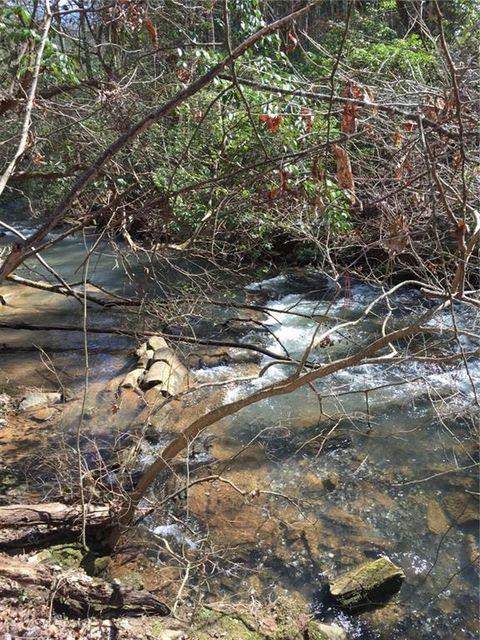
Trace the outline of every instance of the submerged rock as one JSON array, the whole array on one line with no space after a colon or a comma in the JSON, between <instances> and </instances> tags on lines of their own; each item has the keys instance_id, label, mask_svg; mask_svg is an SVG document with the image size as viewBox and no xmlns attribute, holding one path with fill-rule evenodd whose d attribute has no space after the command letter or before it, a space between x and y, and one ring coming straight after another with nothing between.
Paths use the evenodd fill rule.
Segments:
<instances>
[{"instance_id":1,"label":"submerged rock","mask_svg":"<svg viewBox=\"0 0 480 640\"><path fill-rule=\"evenodd\" d=\"M330 585L330 594L341 607L351 609L373 606L385 603L388 598L398 592L405 576L402 570L391 562L388 558L384 557L364 564L340 576L332 581Z\"/></svg>"},{"instance_id":2,"label":"submerged rock","mask_svg":"<svg viewBox=\"0 0 480 640\"><path fill-rule=\"evenodd\" d=\"M347 634L341 627L335 624L327 624L316 621L311 621L308 626L307 636L309 640L347 640Z\"/></svg>"},{"instance_id":3,"label":"submerged rock","mask_svg":"<svg viewBox=\"0 0 480 640\"><path fill-rule=\"evenodd\" d=\"M304 475L303 482L306 492L329 492L335 490L335 489L339 483L339 474L332 472L322 475L318 475L311 472Z\"/></svg>"},{"instance_id":4,"label":"submerged rock","mask_svg":"<svg viewBox=\"0 0 480 640\"><path fill-rule=\"evenodd\" d=\"M456 525L474 524L479 522L480 518L480 509L478 501L478 496L463 491L459 491L454 493L451 493L445 497L445 507L449 516Z\"/></svg>"},{"instance_id":5,"label":"submerged rock","mask_svg":"<svg viewBox=\"0 0 480 640\"><path fill-rule=\"evenodd\" d=\"M474 571L480 576L480 551L478 546L479 542L477 536L470 534L465 537L466 553L468 561L471 565Z\"/></svg>"},{"instance_id":6,"label":"submerged rock","mask_svg":"<svg viewBox=\"0 0 480 640\"><path fill-rule=\"evenodd\" d=\"M480 512L478 500L478 497L470 493L460 491L447 495L445 498L445 506L448 513L453 522L458 525L463 525L471 523L478 523L480 519Z\"/></svg>"},{"instance_id":7,"label":"submerged rock","mask_svg":"<svg viewBox=\"0 0 480 640\"><path fill-rule=\"evenodd\" d=\"M442 535L446 532L450 525L449 521L444 512L440 504L435 500L430 500L427 506L427 526L430 532L436 535Z\"/></svg>"}]
</instances>

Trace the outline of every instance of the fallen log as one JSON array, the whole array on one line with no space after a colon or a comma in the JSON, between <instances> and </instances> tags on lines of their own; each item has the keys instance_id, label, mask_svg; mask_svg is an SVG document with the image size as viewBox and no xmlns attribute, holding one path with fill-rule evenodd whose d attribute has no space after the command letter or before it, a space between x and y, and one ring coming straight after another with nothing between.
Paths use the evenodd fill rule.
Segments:
<instances>
[{"instance_id":1,"label":"fallen log","mask_svg":"<svg viewBox=\"0 0 480 640\"><path fill-rule=\"evenodd\" d=\"M0 528L22 527L39 525L60 526L78 526L84 523L88 526L106 525L114 519L114 514L109 506L101 505L86 505L84 512L80 505L65 505L61 503L46 503L31 505L9 505L0 507Z\"/></svg>"},{"instance_id":2,"label":"fallen log","mask_svg":"<svg viewBox=\"0 0 480 640\"><path fill-rule=\"evenodd\" d=\"M25 562L6 555L0 555L0 576L14 581L22 585L32 585L49 589L53 601L59 601L77 614L85 614L93 610L112 611L129 610L142 611L163 616L170 614L170 608L148 591L132 589L116 581L111 583L101 579L91 577L76 570L63 570L55 566L51 566L30 562Z\"/></svg>"}]
</instances>

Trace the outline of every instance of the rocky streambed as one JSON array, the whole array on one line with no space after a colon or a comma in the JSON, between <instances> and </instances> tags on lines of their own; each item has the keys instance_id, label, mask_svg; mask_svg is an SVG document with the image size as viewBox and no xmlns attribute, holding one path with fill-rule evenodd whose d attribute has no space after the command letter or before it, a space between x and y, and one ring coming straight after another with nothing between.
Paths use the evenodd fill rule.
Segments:
<instances>
[{"instance_id":1,"label":"rocky streambed","mask_svg":"<svg viewBox=\"0 0 480 640\"><path fill-rule=\"evenodd\" d=\"M145 501L157 508L139 522L126 548L103 570L131 586L153 590L179 610L196 612L221 637L244 637L260 632L275 638L273 629L291 630L281 614L265 613L266 602L283 598L294 599L299 632L317 640L325 630L308 626L312 615L340 638L469 638L476 637L478 558L477 414L472 406L471 380L480 380L478 362L470 363L470 379L462 367L416 363L353 368L286 397L265 400L208 428L158 481ZM79 481L71 458L81 415L80 441L85 465L94 473L91 500L98 500L117 485L129 486L167 443L198 416L287 374L288 366L269 366L260 380L257 374L272 362L265 350L300 355L322 317L347 318L359 312L377 292L364 286L353 287L346 300L313 274L294 274L251 285L247 301L270 311L218 313L203 335L212 340L229 339L260 347L264 352L214 346L191 347L171 343L142 347L142 339L92 335L88 394L83 398L84 375L81 334L8 332L2 336L2 405L0 421L3 502L13 502L23 495L73 497L67 488ZM357 608L333 600L330 586L343 576L358 581L358 570L387 558L395 565L400 588L386 603L364 586L365 601ZM10 286L4 294L15 316L27 311L40 321L71 312L73 303L62 301L56 309ZM326 360L347 352L375 330L370 321L323 344L317 357ZM214 626L211 617L218 615L219 605L240 607L251 617L261 609L267 620L262 631L240 621ZM166 348L171 349L183 374L180 397L165 382ZM415 291L407 291L396 302L398 315L421 303ZM49 369L33 343L52 358L55 374ZM459 320L471 328L476 320L467 315ZM159 363L150 381L143 381L155 362ZM103 326L118 320L102 315ZM447 315L437 322L450 326ZM162 621L157 635L168 630Z\"/></svg>"}]
</instances>

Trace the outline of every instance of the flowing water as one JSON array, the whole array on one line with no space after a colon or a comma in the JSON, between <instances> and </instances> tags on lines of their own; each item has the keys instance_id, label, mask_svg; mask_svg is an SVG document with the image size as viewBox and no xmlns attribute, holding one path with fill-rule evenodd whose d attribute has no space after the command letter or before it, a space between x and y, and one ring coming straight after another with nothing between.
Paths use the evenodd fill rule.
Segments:
<instances>
[{"instance_id":1,"label":"flowing water","mask_svg":"<svg viewBox=\"0 0 480 640\"><path fill-rule=\"evenodd\" d=\"M416 361L372 363L341 371L294 392L254 404L209 429L215 441L204 458L225 460L224 475L245 491L253 492L248 500L224 484L216 489L200 484L190 492L188 511L156 515L147 522L146 539L153 534L191 553L219 552L220 560L199 562L205 572L191 580L211 598L230 597L248 600L285 592L298 594L325 620L335 619L354 638L477 638L478 504L475 394L480 392L480 365L470 358L468 365ZM333 320L355 320L379 293L378 289L359 284L340 291L312 272L284 274L237 291L235 298L264 303L271 311L260 317L267 331L250 322L238 333L240 342L255 343L280 354L300 358L316 332L328 330ZM83 332L10 330L0 329L1 382L57 390L59 378L81 398L85 368ZM83 434L95 451L105 450L124 435L145 408L141 403L130 403L112 412L118 382L134 363L131 352L135 339L106 334L89 334L89 388ZM407 575L399 595L385 607L352 617L330 607L323 596L327 579L366 560L387 554ZM380 302L366 319L337 333L312 351L311 359L321 364L356 351L377 331L386 312L399 324L428 306L416 291L403 287L390 298L390 307ZM20 321L39 325L82 325L82 306L76 301L7 282L0 290L8 305L0 308L0 321ZM81 400L69 402L55 420L45 425L26 425L26 433L0 432L0 448L7 463L27 459L30 472L35 458L49 455L60 438L71 444L78 424ZM105 243L99 243L90 256L88 278L119 295L141 295L147 288L142 262L130 257L126 276L118 254ZM63 241L43 256L69 281L82 281L81 263L98 238L89 235ZM477 348L478 319L471 310L457 309L440 314L431 323L432 329L463 327L470 331L448 347L458 353ZM213 388L216 401L230 402L291 373L291 366L275 364L256 380ZM226 363L193 371L200 384L237 378L243 370L240 365ZM89 307L89 324L103 329L124 323L126 313ZM218 313L214 323L204 323L210 336L218 337L227 312ZM18 274L34 278L45 271L32 262ZM440 356L450 338L448 334L427 347ZM141 452L145 464L163 441ZM426 356L419 338L410 345ZM7 235L0 242L7 246L12 239ZM263 355L259 368L271 362ZM197 411L194 401L185 411Z\"/></svg>"}]
</instances>

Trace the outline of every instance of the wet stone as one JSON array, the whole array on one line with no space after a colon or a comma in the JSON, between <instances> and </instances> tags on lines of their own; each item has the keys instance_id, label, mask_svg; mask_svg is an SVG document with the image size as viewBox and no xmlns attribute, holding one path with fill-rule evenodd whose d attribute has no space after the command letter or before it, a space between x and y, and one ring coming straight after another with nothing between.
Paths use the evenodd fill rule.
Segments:
<instances>
[{"instance_id":1,"label":"wet stone","mask_svg":"<svg viewBox=\"0 0 480 640\"><path fill-rule=\"evenodd\" d=\"M336 624L327 624L316 621L311 621L308 626L308 640L347 640L347 634L341 627Z\"/></svg>"},{"instance_id":2,"label":"wet stone","mask_svg":"<svg viewBox=\"0 0 480 640\"><path fill-rule=\"evenodd\" d=\"M364 564L340 576L332 581L330 585L330 593L334 600L342 607L349 610L376 605L383 604L400 589L403 580L405 576L402 570L391 562L388 558L384 557Z\"/></svg>"},{"instance_id":3,"label":"wet stone","mask_svg":"<svg viewBox=\"0 0 480 640\"><path fill-rule=\"evenodd\" d=\"M474 535L470 534L467 535L465 540L466 550L467 559L476 573L480 576L480 553L478 537Z\"/></svg>"},{"instance_id":4,"label":"wet stone","mask_svg":"<svg viewBox=\"0 0 480 640\"><path fill-rule=\"evenodd\" d=\"M449 521L444 512L441 506L437 501L432 499L429 502L427 506L427 526L430 532L436 535L443 535L448 529L450 525Z\"/></svg>"},{"instance_id":5,"label":"wet stone","mask_svg":"<svg viewBox=\"0 0 480 640\"><path fill-rule=\"evenodd\" d=\"M56 415L57 411L52 407L46 407L36 410L29 416L34 420L38 422L45 422L50 420Z\"/></svg>"},{"instance_id":6,"label":"wet stone","mask_svg":"<svg viewBox=\"0 0 480 640\"><path fill-rule=\"evenodd\" d=\"M140 387L145 372L143 368L137 368L130 372L129 372L122 382L120 387L127 388L136 388Z\"/></svg>"},{"instance_id":7,"label":"wet stone","mask_svg":"<svg viewBox=\"0 0 480 640\"><path fill-rule=\"evenodd\" d=\"M19 404L19 412L26 412L35 409L39 409L46 406L60 402L63 396L59 393L32 392L23 398Z\"/></svg>"},{"instance_id":8,"label":"wet stone","mask_svg":"<svg viewBox=\"0 0 480 640\"><path fill-rule=\"evenodd\" d=\"M141 356L139 356L137 364L137 367L141 369L146 369L149 365L153 357L155 352L150 349L143 351Z\"/></svg>"},{"instance_id":9,"label":"wet stone","mask_svg":"<svg viewBox=\"0 0 480 640\"><path fill-rule=\"evenodd\" d=\"M447 495L445 498L445 506L449 516L458 525L463 525L478 522L480 518L478 498L475 495L460 491Z\"/></svg>"}]
</instances>

